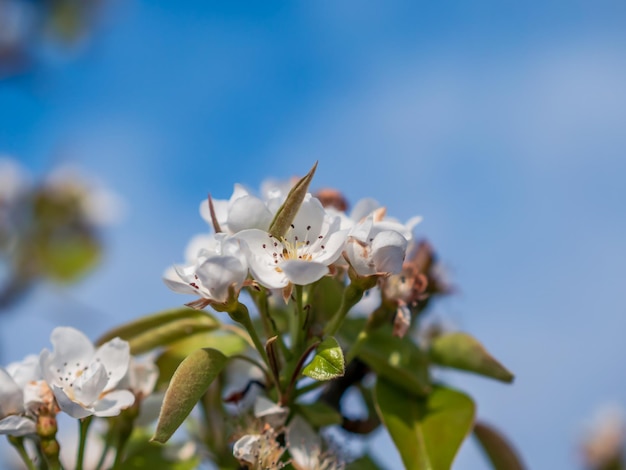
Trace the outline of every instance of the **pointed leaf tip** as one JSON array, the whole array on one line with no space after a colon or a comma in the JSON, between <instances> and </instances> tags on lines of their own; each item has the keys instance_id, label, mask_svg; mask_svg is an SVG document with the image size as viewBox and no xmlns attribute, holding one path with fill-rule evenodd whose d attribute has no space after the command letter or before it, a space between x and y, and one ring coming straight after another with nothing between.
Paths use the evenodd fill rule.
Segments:
<instances>
[{"instance_id":1,"label":"pointed leaf tip","mask_svg":"<svg viewBox=\"0 0 626 470\"><path fill-rule=\"evenodd\" d=\"M317 346L315 355L310 363L302 371L303 375L307 376L319 381L323 381L330 380L337 377L343 376L345 372L345 361L343 353L337 341L334 337L328 337Z\"/></svg>"},{"instance_id":2,"label":"pointed leaf tip","mask_svg":"<svg viewBox=\"0 0 626 470\"><path fill-rule=\"evenodd\" d=\"M509 383L513 381L514 375L507 369L488 352L480 342L467 333L459 332L454 332L441 335L433 341L430 350L430 356L433 362L439 365L458 369L474 373Z\"/></svg>"},{"instance_id":3,"label":"pointed leaf tip","mask_svg":"<svg viewBox=\"0 0 626 470\"><path fill-rule=\"evenodd\" d=\"M318 162L316 161L310 171L294 185L288 194L285 201L278 210L271 223L268 231L272 235L278 238L284 237L288 229L292 223L308 191L309 186L312 180L316 170Z\"/></svg>"}]
</instances>

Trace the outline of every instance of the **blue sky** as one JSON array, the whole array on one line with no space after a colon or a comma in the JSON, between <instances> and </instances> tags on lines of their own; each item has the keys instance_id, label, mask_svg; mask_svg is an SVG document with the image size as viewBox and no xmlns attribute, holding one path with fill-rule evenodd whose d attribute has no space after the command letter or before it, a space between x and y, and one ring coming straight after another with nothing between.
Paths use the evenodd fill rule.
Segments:
<instances>
[{"instance_id":1,"label":"blue sky","mask_svg":"<svg viewBox=\"0 0 626 470\"><path fill-rule=\"evenodd\" d=\"M110 5L101 26L89 43L62 54L42 50L42 67L30 74L0 82L0 151L15 156L40 175L60 162L73 162L99 177L125 199L128 211L122 223L106 232L109 256L98 271L67 292L44 286L9 317L0 318L0 346L5 360L17 359L48 344L49 331L58 323L73 324L95 336L113 324L185 300L165 290L159 277L164 267L180 259L188 237L206 228L196 209L209 190L215 197L228 197L235 181L256 188L265 177L285 178L305 172L316 159L320 162L314 185L340 187L352 201L370 195L388 206L389 213L405 219L419 213L426 219L416 230L435 245L460 293L434 307L433 313L476 336L518 375L512 387L460 374L446 374L446 379L476 396L480 415L508 432L532 468L576 468L582 427L596 407L612 401L626 405L626 380L623 374L625 308L621 293L626 283L626 215L624 210L626 162L626 43L624 2L526 2L517 6L492 2L368 2L237 3L117 1ZM455 469L487 468L471 443L463 447ZM394 469L386 439L373 441Z\"/></svg>"}]
</instances>

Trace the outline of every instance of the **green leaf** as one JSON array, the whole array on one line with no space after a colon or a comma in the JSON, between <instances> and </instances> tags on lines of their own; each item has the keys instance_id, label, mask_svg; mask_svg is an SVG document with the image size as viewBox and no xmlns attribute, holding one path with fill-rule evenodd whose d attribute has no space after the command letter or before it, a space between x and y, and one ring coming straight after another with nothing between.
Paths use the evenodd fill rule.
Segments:
<instances>
[{"instance_id":1,"label":"green leaf","mask_svg":"<svg viewBox=\"0 0 626 470\"><path fill-rule=\"evenodd\" d=\"M343 419L340 413L325 403L317 401L317 402L296 405L298 411L306 420L310 424L314 427L317 428L334 425L341 424Z\"/></svg>"},{"instance_id":2,"label":"green leaf","mask_svg":"<svg viewBox=\"0 0 626 470\"><path fill-rule=\"evenodd\" d=\"M449 470L456 454L462 443L471 430L474 422L475 406L471 398L460 392L443 387L434 387L432 393L423 398L415 397L382 379L378 379L375 388L375 397L379 414L398 450L406 468L416 470Z\"/></svg>"},{"instance_id":3,"label":"green leaf","mask_svg":"<svg viewBox=\"0 0 626 470\"><path fill-rule=\"evenodd\" d=\"M305 197L314 174L317 167L317 161L307 175L300 179L293 187L288 194L285 201L277 211L271 223L268 231L272 235L278 238L283 238L293 221Z\"/></svg>"},{"instance_id":4,"label":"green leaf","mask_svg":"<svg viewBox=\"0 0 626 470\"><path fill-rule=\"evenodd\" d=\"M515 450L505 437L492 427L484 423L476 422L474 428L474 435L491 463L494 470L524 470L525 467L521 459Z\"/></svg>"},{"instance_id":5,"label":"green leaf","mask_svg":"<svg viewBox=\"0 0 626 470\"><path fill-rule=\"evenodd\" d=\"M409 392L418 395L425 395L431 391L428 369L428 358L409 337L399 338L392 336L391 326L387 326L369 333L366 339L358 349L357 356L376 372L377 376L382 377Z\"/></svg>"},{"instance_id":6,"label":"green leaf","mask_svg":"<svg viewBox=\"0 0 626 470\"><path fill-rule=\"evenodd\" d=\"M228 358L216 349L205 348L196 351L187 357L179 366L173 376L164 397L155 433L151 440L162 443L166 442L185 419L212 382L226 365Z\"/></svg>"},{"instance_id":7,"label":"green leaf","mask_svg":"<svg viewBox=\"0 0 626 470\"><path fill-rule=\"evenodd\" d=\"M317 346L315 355L310 363L303 369L302 374L319 381L323 381L330 380L337 377L343 376L345 372L345 362L342 350L337 341L334 337L328 337Z\"/></svg>"},{"instance_id":8,"label":"green leaf","mask_svg":"<svg viewBox=\"0 0 626 470\"><path fill-rule=\"evenodd\" d=\"M458 369L489 377L509 383L513 381L514 375L495 359L489 353L480 342L468 334L460 332L442 334L433 341L430 350L430 356L433 362L439 365Z\"/></svg>"},{"instance_id":9,"label":"green leaf","mask_svg":"<svg viewBox=\"0 0 626 470\"><path fill-rule=\"evenodd\" d=\"M184 307L164 311L156 314L145 316L115 328L104 334L95 344L100 345L116 337L120 338L129 342L132 354L141 354L157 347L166 345L198 332L211 331L219 328L220 322L213 316L207 312Z\"/></svg>"},{"instance_id":10,"label":"green leaf","mask_svg":"<svg viewBox=\"0 0 626 470\"><path fill-rule=\"evenodd\" d=\"M157 358L156 363L159 368L159 375L157 383L158 388L168 383L181 362L189 355L193 352L204 347L208 347L219 351L226 356L230 356L244 352L248 346L246 342L240 337L233 334L216 331L198 333L182 339L170 344L164 352Z\"/></svg>"}]
</instances>

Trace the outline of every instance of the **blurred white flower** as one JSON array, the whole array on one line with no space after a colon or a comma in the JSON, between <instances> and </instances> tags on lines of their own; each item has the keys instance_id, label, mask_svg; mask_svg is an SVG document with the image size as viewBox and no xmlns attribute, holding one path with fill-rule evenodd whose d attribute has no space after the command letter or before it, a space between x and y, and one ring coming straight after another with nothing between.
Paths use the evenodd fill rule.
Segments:
<instances>
[{"instance_id":1,"label":"blurred white flower","mask_svg":"<svg viewBox=\"0 0 626 470\"><path fill-rule=\"evenodd\" d=\"M135 402L135 396L128 390L116 390L116 386L127 373L130 358L129 345L126 341L116 338L102 345L96 350L90 340L82 332L70 327L57 327L52 331L51 340L53 351L43 350L40 355L40 363L43 376L52 390L61 410L78 419L92 415L106 417L118 415L122 409L129 407Z\"/></svg>"},{"instance_id":2,"label":"blurred white flower","mask_svg":"<svg viewBox=\"0 0 626 470\"><path fill-rule=\"evenodd\" d=\"M24 405L24 393L22 388L16 383L6 369L0 367L0 434L6 434L16 436L22 436L28 434L36 433L36 424L32 417L26 416L26 409Z\"/></svg>"},{"instance_id":3,"label":"blurred white flower","mask_svg":"<svg viewBox=\"0 0 626 470\"><path fill-rule=\"evenodd\" d=\"M296 470L339 470L345 467L333 454L322 452L322 441L320 435L314 431L312 427L300 416L296 415L291 421L286 432L286 439L287 447L292 458L291 463Z\"/></svg>"},{"instance_id":4,"label":"blurred white flower","mask_svg":"<svg viewBox=\"0 0 626 470\"><path fill-rule=\"evenodd\" d=\"M200 250L195 260L185 265L179 265L168 268L164 274L164 282L169 288L178 293L198 295L207 300L218 302L226 302L229 289L232 285L238 293L248 275L248 267L246 257L241 249L239 240L224 233L218 233L204 239L205 247Z\"/></svg>"},{"instance_id":5,"label":"blurred white flower","mask_svg":"<svg viewBox=\"0 0 626 470\"><path fill-rule=\"evenodd\" d=\"M30 187L30 179L25 170L13 159L8 157L0 156L0 207L11 203Z\"/></svg>"},{"instance_id":6,"label":"blurred white flower","mask_svg":"<svg viewBox=\"0 0 626 470\"><path fill-rule=\"evenodd\" d=\"M159 370L152 358L144 357L141 359L131 356L127 373L119 382L118 388L130 390L138 400L149 396L154 389L159 375Z\"/></svg>"},{"instance_id":7,"label":"blurred white flower","mask_svg":"<svg viewBox=\"0 0 626 470\"><path fill-rule=\"evenodd\" d=\"M252 229L239 232L236 236L246 242L250 270L256 280L265 287L272 289L284 288L290 284L305 285L315 282L329 272L328 266L338 259L344 247L347 232L340 229L340 222L338 218L329 215L318 200L307 194L290 228L284 238L280 240L261 230Z\"/></svg>"},{"instance_id":8,"label":"blurred white flower","mask_svg":"<svg viewBox=\"0 0 626 470\"><path fill-rule=\"evenodd\" d=\"M587 465L592 469L607 468L608 465L618 460L623 453L626 439L626 420L623 408L617 405L608 405L598 410L595 414L588 428L586 438L583 443L582 448Z\"/></svg>"},{"instance_id":9,"label":"blurred white flower","mask_svg":"<svg viewBox=\"0 0 626 470\"><path fill-rule=\"evenodd\" d=\"M50 191L76 198L82 214L91 224L99 226L109 225L119 222L123 215L125 205L119 195L106 188L97 180L84 174L78 169L72 166L60 166L48 175L43 186Z\"/></svg>"},{"instance_id":10,"label":"blurred white flower","mask_svg":"<svg viewBox=\"0 0 626 470\"><path fill-rule=\"evenodd\" d=\"M256 399L254 406L254 416L261 419L270 426L275 429L278 429L284 425L289 413L289 409L274 402L264 397L260 396Z\"/></svg>"}]
</instances>

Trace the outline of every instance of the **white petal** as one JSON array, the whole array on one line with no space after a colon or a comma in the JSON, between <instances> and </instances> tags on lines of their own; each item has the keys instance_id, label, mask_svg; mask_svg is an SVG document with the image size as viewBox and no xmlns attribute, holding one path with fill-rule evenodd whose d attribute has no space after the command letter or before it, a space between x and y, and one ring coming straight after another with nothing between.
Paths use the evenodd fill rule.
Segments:
<instances>
[{"instance_id":1,"label":"white petal","mask_svg":"<svg viewBox=\"0 0 626 470\"><path fill-rule=\"evenodd\" d=\"M394 231L384 231L377 234L372 243L372 256L377 272L394 273L399 273L402 269L402 264L404 260L407 246L407 241L405 237L399 233Z\"/></svg>"},{"instance_id":2,"label":"white petal","mask_svg":"<svg viewBox=\"0 0 626 470\"><path fill-rule=\"evenodd\" d=\"M68 386L72 389L74 401L79 402L85 406L90 406L96 401L107 385L107 372L105 368L102 364L93 365L93 362L89 369L88 369ZM63 388L69 393L68 387L67 385Z\"/></svg>"},{"instance_id":3,"label":"white petal","mask_svg":"<svg viewBox=\"0 0 626 470\"><path fill-rule=\"evenodd\" d=\"M0 420L0 435L2 434L16 436L22 436L36 433L36 425L34 421L26 417L13 415Z\"/></svg>"},{"instance_id":4,"label":"white petal","mask_svg":"<svg viewBox=\"0 0 626 470\"><path fill-rule=\"evenodd\" d=\"M228 290L231 285L235 283L236 289L240 289L247 275L247 268L241 264L240 260L233 256L214 256L209 258L197 268L196 273L203 287L208 291L210 298L220 302L226 301L228 297Z\"/></svg>"},{"instance_id":5,"label":"white petal","mask_svg":"<svg viewBox=\"0 0 626 470\"><path fill-rule=\"evenodd\" d=\"M300 241L309 240L314 240L321 232L326 214L325 210L320 201L309 193L307 193L292 223L293 228L287 232L285 239L293 243L296 239Z\"/></svg>"},{"instance_id":6,"label":"white petal","mask_svg":"<svg viewBox=\"0 0 626 470\"><path fill-rule=\"evenodd\" d=\"M185 259L187 263L191 263L195 261L199 253L203 250L211 250L211 245L214 240L214 236L207 234L198 234L191 238L191 240L189 241L185 250Z\"/></svg>"},{"instance_id":7,"label":"white petal","mask_svg":"<svg viewBox=\"0 0 626 470\"><path fill-rule=\"evenodd\" d=\"M245 435L236 441L233 447L233 456L238 460L252 464L257 464L259 457L261 435Z\"/></svg>"},{"instance_id":8,"label":"white petal","mask_svg":"<svg viewBox=\"0 0 626 470\"><path fill-rule=\"evenodd\" d=\"M38 355L31 354L26 357L22 361L9 364L6 368L7 372L11 375L16 384L22 389L28 382L42 379L40 364Z\"/></svg>"},{"instance_id":9,"label":"white petal","mask_svg":"<svg viewBox=\"0 0 626 470\"><path fill-rule=\"evenodd\" d=\"M256 400L254 406L254 413L255 417L264 419L265 422L275 429L281 427L285 422L289 413L289 408L281 406L264 397L260 396Z\"/></svg>"},{"instance_id":10,"label":"white petal","mask_svg":"<svg viewBox=\"0 0 626 470\"><path fill-rule=\"evenodd\" d=\"M51 342L53 345L53 357L52 364L54 367L61 368L73 363L87 364L94 354L94 348L92 342L83 333L76 329L71 327L56 327L51 334Z\"/></svg>"},{"instance_id":11,"label":"white petal","mask_svg":"<svg viewBox=\"0 0 626 470\"><path fill-rule=\"evenodd\" d=\"M62 388L56 385L52 385L51 387L54 394L57 402L61 410L74 418L79 419L92 415L93 411L72 400L65 392Z\"/></svg>"},{"instance_id":12,"label":"white petal","mask_svg":"<svg viewBox=\"0 0 626 470\"><path fill-rule=\"evenodd\" d=\"M405 224L406 227L411 233L415 226L416 226L422 222L424 217L420 216L412 216Z\"/></svg>"},{"instance_id":13,"label":"white petal","mask_svg":"<svg viewBox=\"0 0 626 470\"><path fill-rule=\"evenodd\" d=\"M313 261L297 260L288 260L278 264L280 268L284 273L285 275L293 284L300 285L308 285L318 280L328 273L329 269L325 264Z\"/></svg>"},{"instance_id":14,"label":"white petal","mask_svg":"<svg viewBox=\"0 0 626 470\"><path fill-rule=\"evenodd\" d=\"M94 404L94 416L102 417L118 416L122 409L125 409L133 405L136 397L128 390L115 390L104 395L104 397Z\"/></svg>"},{"instance_id":15,"label":"white petal","mask_svg":"<svg viewBox=\"0 0 626 470\"><path fill-rule=\"evenodd\" d=\"M19 413L23 411L23 393L21 388L17 385L13 379L5 369L0 368L0 417L3 417Z\"/></svg>"},{"instance_id":16,"label":"white petal","mask_svg":"<svg viewBox=\"0 0 626 470\"><path fill-rule=\"evenodd\" d=\"M130 350L128 342L116 337L99 347L94 356L93 363L98 362L103 365L108 376L108 382L105 390L111 390L126 374L129 366L130 356Z\"/></svg>"},{"instance_id":17,"label":"white petal","mask_svg":"<svg viewBox=\"0 0 626 470\"><path fill-rule=\"evenodd\" d=\"M186 283L182 281L175 267L172 266L167 269L163 275L163 280L166 286L173 291L178 293L196 295L197 291Z\"/></svg>"},{"instance_id":18,"label":"white petal","mask_svg":"<svg viewBox=\"0 0 626 470\"><path fill-rule=\"evenodd\" d=\"M262 230L268 230L272 219L272 215L263 201L253 196L244 196L233 202L229 210L228 217L228 224L230 232L235 234L242 230L255 228Z\"/></svg>"},{"instance_id":19,"label":"white petal","mask_svg":"<svg viewBox=\"0 0 626 470\"><path fill-rule=\"evenodd\" d=\"M296 467L300 470L316 468L314 463L318 462L321 451L321 440L319 436L304 419L297 415L291 420L286 433L286 439L288 448Z\"/></svg>"},{"instance_id":20,"label":"white petal","mask_svg":"<svg viewBox=\"0 0 626 470\"><path fill-rule=\"evenodd\" d=\"M350 232L350 237L363 243L368 243L370 235L373 225L373 216L368 216L352 228Z\"/></svg>"},{"instance_id":21,"label":"white petal","mask_svg":"<svg viewBox=\"0 0 626 470\"><path fill-rule=\"evenodd\" d=\"M366 198L358 201L355 205L350 214L350 218L357 222L371 214L375 210L380 207L380 204L375 200L371 198Z\"/></svg>"},{"instance_id":22,"label":"white petal","mask_svg":"<svg viewBox=\"0 0 626 470\"><path fill-rule=\"evenodd\" d=\"M341 255L345 248L348 232L346 229L341 231L337 231L329 234L323 239L319 241L323 242L319 244L321 250L314 255L314 260L327 265L331 264L337 260ZM314 246L311 250L314 250L318 247ZM322 244L324 248L321 248Z\"/></svg>"},{"instance_id":23,"label":"white petal","mask_svg":"<svg viewBox=\"0 0 626 470\"><path fill-rule=\"evenodd\" d=\"M359 275L364 276L375 274L376 271L374 267L374 263L371 258L371 246L368 244L364 244L360 243L355 240L350 240L349 238L345 251L351 265Z\"/></svg>"}]
</instances>

